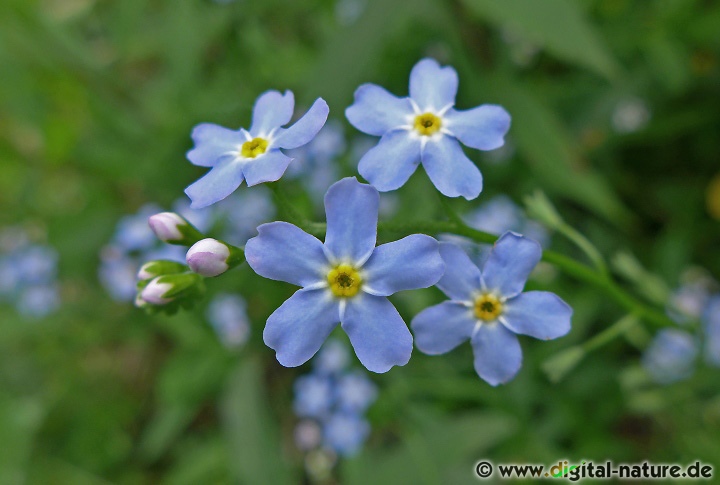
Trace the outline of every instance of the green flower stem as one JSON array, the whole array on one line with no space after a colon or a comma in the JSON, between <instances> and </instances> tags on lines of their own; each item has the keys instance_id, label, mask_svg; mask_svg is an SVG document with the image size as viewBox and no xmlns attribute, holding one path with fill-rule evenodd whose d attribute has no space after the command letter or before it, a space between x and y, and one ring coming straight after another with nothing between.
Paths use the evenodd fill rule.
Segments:
<instances>
[{"instance_id":1,"label":"green flower stem","mask_svg":"<svg viewBox=\"0 0 720 485\"><path fill-rule=\"evenodd\" d=\"M564 222L557 227L557 230L582 250L594 265L599 272L605 275L609 274L608 269L603 257L594 245L582 234L574 228Z\"/></svg>"},{"instance_id":2,"label":"green flower stem","mask_svg":"<svg viewBox=\"0 0 720 485\"><path fill-rule=\"evenodd\" d=\"M587 353L595 350L607 344L616 338L622 335L639 322L637 318L634 314L628 314L590 339L581 344L582 349Z\"/></svg>"},{"instance_id":3,"label":"green flower stem","mask_svg":"<svg viewBox=\"0 0 720 485\"><path fill-rule=\"evenodd\" d=\"M291 201L287 197L277 181L266 184L271 190L277 204L281 211L290 222L306 230L307 226L311 224L295 207Z\"/></svg>"},{"instance_id":4,"label":"green flower stem","mask_svg":"<svg viewBox=\"0 0 720 485\"><path fill-rule=\"evenodd\" d=\"M597 271L587 265L553 251L545 250L543 254L542 260L555 266L563 272L579 281L592 285L606 294L631 314L656 326L662 327L673 326L674 322L662 312L647 306L641 301L628 293L614 281L609 274ZM447 233L463 236L480 243L493 244L499 238L497 236L449 221L418 221L405 223L378 223L378 231L407 235L418 233L432 234ZM324 237L326 224L313 222L305 222L301 227L308 232L318 237Z\"/></svg>"}]
</instances>

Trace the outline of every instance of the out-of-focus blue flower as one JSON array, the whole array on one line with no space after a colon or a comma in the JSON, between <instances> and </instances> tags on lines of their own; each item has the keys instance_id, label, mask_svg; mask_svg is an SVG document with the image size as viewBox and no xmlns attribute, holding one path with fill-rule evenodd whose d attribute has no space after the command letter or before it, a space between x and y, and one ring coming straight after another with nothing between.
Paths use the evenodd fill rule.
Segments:
<instances>
[{"instance_id":1,"label":"out-of-focus blue flower","mask_svg":"<svg viewBox=\"0 0 720 485\"><path fill-rule=\"evenodd\" d=\"M345 344L336 339L328 339L313 360L314 367L315 371L321 374L338 374L344 370L349 363L349 353Z\"/></svg>"},{"instance_id":2,"label":"out-of-focus blue flower","mask_svg":"<svg viewBox=\"0 0 720 485\"><path fill-rule=\"evenodd\" d=\"M525 283L531 272L540 260L542 252L539 243L508 231L498 239L481 271L461 248L449 243L440 243L440 253L446 265L445 274L437 285L451 300L425 309L411 321L417 347L427 354L443 354L453 349L466 340L470 340L473 348L475 369L479 376L493 386L507 382L515 376L521 367L522 353L516 334L526 335L545 340L557 338L566 334L570 329L572 309L554 293L539 291L523 292Z\"/></svg>"},{"instance_id":3,"label":"out-of-focus blue flower","mask_svg":"<svg viewBox=\"0 0 720 485\"><path fill-rule=\"evenodd\" d=\"M276 212L271 195L266 187L259 186L236 193L213 206L216 212L216 219L222 222L222 238L234 244L244 245L248 239L257 233L257 227L261 224L267 222L273 218Z\"/></svg>"},{"instance_id":4,"label":"out-of-focus blue flower","mask_svg":"<svg viewBox=\"0 0 720 485\"><path fill-rule=\"evenodd\" d=\"M377 388L373 382L368 378L366 374L360 371L352 371L339 377L337 384L338 408L347 412L364 413L367 409L377 398Z\"/></svg>"},{"instance_id":5,"label":"out-of-focus blue flower","mask_svg":"<svg viewBox=\"0 0 720 485\"><path fill-rule=\"evenodd\" d=\"M480 150L491 150L501 147L510 125L510 116L502 107L495 105L483 105L467 111L457 111L454 107L458 84L457 72L451 67L441 67L434 59L423 59L414 66L410 75L409 97L398 98L379 86L365 83L356 90L354 104L346 109L346 116L352 125L364 133L382 137L378 145L363 156L358 165L359 173L380 191L391 191L403 186L421 163L432 182L441 193L450 197L476 198L482 190L482 176L475 164L465 155L460 144Z\"/></svg>"},{"instance_id":6,"label":"out-of-focus blue flower","mask_svg":"<svg viewBox=\"0 0 720 485\"><path fill-rule=\"evenodd\" d=\"M355 413L344 413L340 412L333 415L324 423L323 430L323 438L325 445L329 447L342 456L352 456L358 452L369 435L370 431L370 426L366 419Z\"/></svg>"},{"instance_id":7,"label":"out-of-focus blue flower","mask_svg":"<svg viewBox=\"0 0 720 485\"><path fill-rule=\"evenodd\" d=\"M193 225L200 231L204 233L212 227L216 218L216 211L214 207L210 207L199 209L192 209L189 201L185 198L176 200L173 204L173 211L181 216Z\"/></svg>"},{"instance_id":8,"label":"out-of-focus blue flower","mask_svg":"<svg viewBox=\"0 0 720 485\"><path fill-rule=\"evenodd\" d=\"M692 375L698 353L698 343L695 337L685 331L674 329L663 329L657 333L652 342L645 351L642 360L643 366L655 382L663 384L668 384L686 379Z\"/></svg>"},{"instance_id":9,"label":"out-of-focus blue flower","mask_svg":"<svg viewBox=\"0 0 720 485\"><path fill-rule=\"evenodd\" d=\"M295 160L288 169L287 175L294 178L300 178L311 197L318 198L327 191L328 187L339 178L339 170L336 162L337 158L346 151L346 143L342 125L336 120L330 120L309 144L288 152Z\"/></svg>"},{"instance_id":10,"label":"out-of-focus blue flower","mask_svg":"<svg viewBox=\"0 0 720 485\"><path fill-rule=\"evenodd\" d=\"M145 204L136 214L125 216L120 219L116 227L116 230L112 240L113 245L125 251L141 251L150 248L156 244L156 240L155 236L148 226L148 218L154 214L162 211L160 207L154 204Z\"/></svg>"},{"instance_id":11,"label":"out-of-focus blue flower","mask_svg":"<svg viewBox=\"0 0 720 485\"><path fill-rule=\"evenodd\" d=\"M14 305L16 309L22 316L34 318L41 318L55 311L60 305L59 289L56 282L57 276L58 253L50 246L31 242L29 237L21 227L13 227L2 230L0 248L0 299Z\"/></svg>"},{"instance_id":12,"label":"out-of-focus blue flower","mask_svg":"<svg viewBox=\"0 0 720 485\"><path fill-rule=\"evenodd\" d=\"M250 330L250 325L246 310L246 305L245 301L241 296L233 294L223 293L214 297L210 303L207 310L206 316L208 320L225 346L231 348L236 348L245 344L249 338Z\"/></svg>"},{"instance_id":13,"label":"out-of-focus blue flower","mask_svg":"<svg viewBox=\"0 0 720 485\"><path fill-rule=\"evenodd\" d=\"M684 324L691 320L696 320L702 317L704 309L710 300L711 294L710 286L712 282L704 278L699 278L685 283L672 293L668 302L666 310L669 316L678 323Z\"/></svg>"},{"instance_id":14,"label":"out-of-focus blue flower","mask_svg":"<svg viewBox=\"0 0 720 485\"><path fill-rule=\"evenodd\" d=\"M58 257L57 253L52 247L35 244L26 247L15 256L17 269L22 282L26 284L45 284L54 280L56 276Z\"/></svg>"},{"instance_id":15,"label":"out-of-focus blue flower","mask_svg":"<svg viewBox=\"0 0 720 485\"><path fill-rule=\"evenodd\" d=\"M362 416L377 398L378 391L375 385L361 369L347 369L349 353L346 344L336 339L329 339L315 357L312 373L298 378L294 386L295 392L294 408L297 415L301 418L312 418L320 427L314 429L306 419L299 421L296 430L296 440L303 451L311 449L310 442L316 446L320 444L317 435L322 427L322 445L340 455L348 456L356 453L367 438L371 426Z\"/></svg>"},{"instance_id":16,"label":"out-of-focus blue flower","mask_svg":"<svg viewBox=\"0 0 720 485\"><path fill-rule=\"evenodd\" d=\"M138 261L131 257L126 255L116 248L109 246L102 250L101 255L101 262L98 275L101 283L111 297L117 301L129 301L133 300L136 294L136 276L138 269Z\"/></svg>"},{"instance_id":17,"label":"out-of-focus blue flower","mask_svg":"<svg viewBox=\"0 0 720 485\"><path fill-rule=\"evenodd\" d=\"M387 372L392 366L407 364L412 350L412 337L402 318L386 297L398 291L427 287L437 282L442 275L444 266L439 254L437 241L427 235L412 235L398 241L375 247L376 241L379 195L372 186L361 184L354 178L346 178L332 185L325 196L327 230L324 244L294 225L284 222L275 222L258 226L259 235L249 240L245 248L246 261L256 273L270 279L285 281L302 287L268 318L263 336L266 344L275 350L278 361L287 368L301 365L312 357L338 323L342 324L361 363L372 372Z\"/></svg>"},{"instance_id":18,"label":"out-of-focus blue flower","mask_svg":"<svg viewBox=\"0 0 720 485\"><path fill-rule=\"evenodd\" d=\"M192 208L203 208L224 199L238 188L244 179L249 187L264 182L276 181L283 175L291 161L281 150L297 148L306 144L312 140L325 123L329 110L327 104L322 98L318 98L308 112L289 128L280 128L291 121L294 109L294 94L287 90L284 95L277 91L267 91L258 98L253 109L253 120L249 131L242 128L236 131L213 124L205 123L196 126L191 135L195 145L186 155L193 165L212 168L208 173L185 190L192 202Z\"/></svg>"},{"instance_id":19,"label":"out-of-focus blue flower","mask_svg":"<svg viewBox=\"0 0 720 485\"><path fill-rule=\"evenodd\" d=\"M293 406L296 416L320 419L329 414L334 402L333 384L331 379L327 376L316 374L309 374L298 378L294 383L295 398Z\"/></svg>"},{"instance_id":20,"label":"out-of-focus blue flower","mask_svg":"<svg viewBox=\"0 0 720 485\"><path fill-rule=\"evenodd\" d=\"M521 234L526 237L535 240L542 246L547 245L549 237L544 227L538 223L527 218L523 210L508 197L504 195L498 195L484 203L475 210L464 216L465 223L476 229L498 235L510 231Z\"/></svg>"},{"instance_id":21,"label":"out-of-focus blue flower","mask_svg":"<svg viewBox=\"0 0 720 485\"><path fill-rule=\"evenodd\" d=\"M713 366L720 367L720 295L714 295L708 302L703 313L703 322L706 340L705 343L705 357L707 362Z\"/></svg>"},{"instance_id":22,"label":"out-of-focus blue flower","mask_svg":"<svg viewBox=\"0 0 720 485\"><path fill-rule=\"evenodd\" d=\"M21 291L17 305L18 312L27 317L40 318L48 315L54 312L60 306L60 299L58 289L55 285L51 284L38 285L30 286Z\"/></svg>"}]
</instances>

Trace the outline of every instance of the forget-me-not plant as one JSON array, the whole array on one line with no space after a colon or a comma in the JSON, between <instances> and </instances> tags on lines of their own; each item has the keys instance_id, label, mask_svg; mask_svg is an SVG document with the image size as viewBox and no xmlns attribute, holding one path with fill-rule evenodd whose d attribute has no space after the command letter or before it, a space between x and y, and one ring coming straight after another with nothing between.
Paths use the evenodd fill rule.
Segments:
<instances>
[{"instance_id":1,"label":"forget-me-not plant","mask_svg":"<svg viewBox=\"0 0 720 485\"><path fill-rule=\"evenodd\" d=\"M243 129L233 130L212 123L203 123L196 126L190 134L196 146L187 153L188 160L194 165L212 168L207 174L187 188L185 192L191 200L193 208L202 208L220 201L236 190L244 179L249 186L281 179L292 159L284 154L281 150L297 148L310 142L323 126L328 116L329 108L323 98L318 98L304 116L288 128L281 128L290 122L294 109L294 96L292 92L267 91L258 98L254 106L250 130Z\"/></svg>"},{"instance_id":2,"label":"forget-me-not plant","mask_svg":"<svg viewBox=\"0 0 720 485\"><path fill-rule=\"evenodd\" d=\"M458 85L458 75L452 67L441 67L434 59L423 59L414 66L410 74L409 97L398 98L376 84L365 84L356 89L354 103L346 109L346 116L350 123L364 133L382 137L378 145L363 156L358 165L358 172L380 191L391 191L403 186L421 163L430 179L439 191L446 196L474 199L481 193L483 184L480 171L462 150L461 143L469 147L482 150L491 150L501 147L510 125L510 116L501 106L486 104L463 112L454 108Z\"/></svg>"},{"instance_id":3,"label":"forget-me-not plant","mask_svg":"<svg viewBox=\"0 0 720 485\"><path fill-rule=\"evenodd\" d=\"M522 365L522 352L516 334L528 335L543 340L558 338L569 332L572 309L554 293L539 291L523 292L526 280L541 258L542 252L539 243L508 231L498 239L482 269L477 268L461 248L450 243L440 243L440 253L446 265L445 274L437 285L451 300L428 308L417 315L411 323L417 347L426 354L444 354L469 339L473 348L475 369L479 376L493 386L512 380Z\"/></svg>"},{"instance_id":4,"label":"forget-me-not plant","mask_svg":"<svg viewBox=\"0 0 720 485\"><path fill-rule=\"evenodd\" d=\"M276 351L278 362L289 367L301 365L314 355L339 322L348 335L356 354L363 365L373 372L387 372L392 366L407 364L412 351L412 337L403 319L386 297L398 291L428 287L436 283L443 274L444 264L439 254L437 241L430 236L417 234L376 247L379 195L376 189L351 177L343 179L329 187L325 197L327 229L324 243L296 226L285 222L274 222L258 226L259 235L249 240L245 248L245 256L250 267L261 276L294 284L303 287L269 316L263 335L265 343Z\"/></svg>"}]
</instances>

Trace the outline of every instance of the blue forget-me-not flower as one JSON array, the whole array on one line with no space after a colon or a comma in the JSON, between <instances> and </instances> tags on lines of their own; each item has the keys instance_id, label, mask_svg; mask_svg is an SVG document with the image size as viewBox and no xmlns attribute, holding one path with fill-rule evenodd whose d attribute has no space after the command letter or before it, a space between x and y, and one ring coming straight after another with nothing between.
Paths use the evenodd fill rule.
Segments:
<instances>
[{"instance_id":1,"label":"blue forget-me-not flower","mask_svg":"<svg viewBox=\"0 0 720 485\"><path fill-rule=\"evenodd\" d=\"M716 295L710 298L703 312L703 326L705 334L705 358L708 363L716 367L720 367L720 295Z\"/></svg>"},{"instance_id":2,"label":"blue forget-me-not flower","mask_svg":"<svg viewBox=\"0 0 720 485\"><path fill-rule=\"evenodd\" d=\"M424 310L413 319L412 324L417 347L426 354L440 354L448 352L469 339L473 348L475 369L480 377L492 385L497 385L511 380L521 368L522 352L516 334L522 334L545 340L557 338L566 334L570 329L572 309L554 293L540 291L523 292L526 280L541 258L542 250L537 242L508 231L498 239L482 269L478 268L461 248L450 243L440 243L440 253L446 265L446 272L437 285L450 299Z\"/></svg>"},{"instance_id":3,"label":"blue forget-me-not flower","mask_svg":"<svg viewBox=\"0 0 720 485\"><path fill-rule=\"evenodd\" d=\"M652 379L661 384L669 384L686 379L691 376L694 371L696 358L699 350L699 346L697 338L686 331L668 328L658 332L644 353L642 359L642 364Z\"/></svg>"},{"instance_id":4,"label":"blue forget-me-not flower","mask_svg":"<svg viewBox=\"0 0 720 485\"><path fill-rule=\"evenodd\" d=\"M265 343L276 351L278 361L286 367L300 366L314 355L338 323L342 324L361 363L372 372L387 372L392 366L407 364L412 351L412 337L403 319L386 297L398 291L428 287L436 283L443 274L444 264L439 254L437 241L429 236L417 234L376 247L379 194L374 187L360 183L353 177L340 180L329 188L325 197L327 229L324 243L294 225L284 222L274 222L258 226L259 235L249 240L245 248L246 259L251 268L261 276L294 284L302 287L269 317L263 335Z\"/></svg>"},{"instance_id":5,"label":"blue forget-me-not flower","mask_svg":"<svg viewBox=\"0 0 720 485\"><path fill-rule=\"evenodd\" d=\"M215 124L203 123L196 126L190 134L196 146L187 153L187 157L194 165L212 168L205 176L186 188L185 192L191 199L193 208L202 208L220 201L236 190L244 179L248 186L279 180L293 159L284 154L280 149L293 149L304 145L311 141L325 123L329 110L327 103L319 97L306 114L290 127L281 128L290 122L294 109L294 96L292 92L267 91L258 98L254 106L252 123L249 131L244 129L232 130Z\"/></svg>"},{"instance_id":6,"label":"blue forget-me-not flower","mask_svg":"<svg viewBox=\"0 0 720 485\"><path fill-rule=\"evenodd\" d=\"M298 423L295 435L298 446L303 450L307 450L322 446L340 455L347 456L354 454L360 449L370 432L370 425L364 414L377 398L378 390L365 372L359 369L347 369L348 351L345 344L336 339L329 339L313 360L314 365L312 373L298 377L294 385L295 396L293 406L296 415L303 419Z\"/></svg>"},{"instance_id":7,"label":"blue forget-me-not flower","mask_svg":"<svg viewBox=\"0 0 720 485\"><path fill-rule=\"evenodd\" d=\"M477 197L482 190L482 176L475 164L464 154L460 143L475 149L492 150L501 147L510 125L510 116L501 106L487 104L465 111L454 109L459 77L452 67L441 67L434 59L423 59L414 66L410 75L409 97L398 98L376 84L365 84L356 89L354 103L346 109L346 116L350 123L364 133L382 137L378 145L366 153L358 164L359 173L380 191L391 191L403 186L421 163L433 183L442 194L451 197L461 196L469 200Z\"/></svg>"}]
</instances>

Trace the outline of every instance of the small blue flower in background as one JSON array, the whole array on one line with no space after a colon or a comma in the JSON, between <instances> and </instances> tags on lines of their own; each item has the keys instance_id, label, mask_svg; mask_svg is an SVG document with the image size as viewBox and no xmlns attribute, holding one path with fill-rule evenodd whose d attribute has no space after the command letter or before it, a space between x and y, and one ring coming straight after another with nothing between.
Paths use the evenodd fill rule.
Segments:
<instances>
[{"instance_id":1,"label":"small blue flower in background","mask_svg":"<svg viewBox=\"0 0 720 485\"><path fill-rule=\"evenodd\" d=\"M23 229L18 227L12 227L2 231L0 249L0 300L13 304L20 315L31 318L40 318L48 315L56 310L60 305L60 297L57 279L58 254L53 248L45 244L31 243L30 239Z\"/></svg>"},{"instance_id":2,"label":"small blue flower in background","mask_svg":"<svg viewBox=\"0 0 720 485\"><path fill-rule=\"evenodd\" d=\"M666 309L669 316L679 324L685 324L693 320L698 320L703 316L703 312L709 301L713 292L712 289L718 286L716 282L702 270L698 268L691 268L685 271L681 279L682 283L671 295L667 304Z\"/></svg>"},{"instance_id":3,"label":"small blue flower in background","mask_svg":"<svg viewBox=\"0 0 720 485\"><path fill-rule=\"evenodd\" d=\"M348 370L349 353L346 345L336 339L329 339L313 360L313 373L298 377L294 385L295 397L293 404L296 415L302 419L297 426L295 435L298 446L305 451L322 446L342 456L350 456L358 452L370 433L370 425L363 415L377 398L378 392L375 385L361 369Z\"/></svg>"},{"instance_id":4,"label":"small blue flower in background","mask_svg":"<svg viewBox=\"0 0 720 485\"><path fill-rule=\"evenodd\" d=\"M148 218L153 215L162 211L158 205L154 204L146 204L140 208L136 214L128 215L123 217L118 221L113 238L113 244L123 251L141 251L149 248L153 246L157 243L155 236L148 226Z\"/></svg>"},{"instance_id":5,"label":"small blue flower in background","mask_svg":"<svg viewBox=\"0 0 720 485\"><path fill-rule=\"evenodd\" d=\"M292 160L280 150L297 148L310 142L320 130L327 119L329 108L323 98L318 98L308 112L289 128L281 128L290 122L294 109L294 94L287 90L284 95L277 91L267 91L258 98L254 106L252 124L249 131L242 128L235 131L210 123L199 124L193 130L191 135L195 145L187 154L188 160L194 165L212 168L208 173L185 190L192 203L192 208L202 208L220 201L236 190L244 179L249 186L279 180Z\"/></svg>"},{"instance_id":6,"label":"small blue flower in background","mask_svg":"<svg viewBox=\"0 0 720 485\"><path fill-rule=\"evenodd\" d=\"M426 309L416 316L411 323L418 349L425 353L434 355L448 352L469 339L473 348L475 369L479 376L493 386L507 382L515 376L521 367L522 353L516 334L526 335L545 340L557 338L567 334L570 329L572 309L554 293L539 291L523 292L526 280L541 258L542 252L539 243L508 231L498 239L481 271L461 248L450 243L440 243L440 253L446 265L445 274L437 285L451 300Z\"/></svg>"},{"instance_id":7,"label":"small blue flower in background","mask_svg":"<svg viewBox=\"0 0 720 485\"><path fill-rule=\"evenodd\" d=\"M652 379L661 384L669 384L686 379L694 373L695 361L699 352L697 339L686 331L674 329L663 329L656 334L653 340L645 351L642 358L642 364Z\"/></svg>"},{"instance_id":8,"label":"small blue flower in background","mask_svg":"<svg viewBox=\"0 0 720 485\"><path fill-rule=\"evenodd\" d=\"M222 225L220 229L222 239L233 244L244 246L247 240L256 234L256 229L260 224L270 221L275 216L276 210L269 191L266 187L258 186L232 195L212 207L216 211L215 221L221 221Z\"/></svg>"},{"instance_id":9,"label":"small blue flower in background","mask_svg":"<svg viewBox=\"0 0 720 485\"><path fill-rule=\"evenodd\" d=\"M228 348L238 348L246 343L250 334L250 325L246 310L246 302L241 296L233 294L222 293L213 297L209 305L206 313L206 317L218 336L221 342Z\"/></svg>"},{"instance_id":10,"label":"small blue flower in background","mask_svg":"<svg viewBox=\"0 0 720 485\"><path fill-rule=\"evenodd\" d=\"M720 367L720 295L714 295L708 302L703 313L703 329L705 333L705 358L708 363L716 367Z\"/></svg>"},{"instance_id":11,"label":"small blue flower in background","mask_svg":"<svg viewBox=\"0 0 720 485\"><path fill-rule=\"evenodd\" d=\"M386 297L399 291L429 287L442 277L444 265L438 251L438 243L432 237L417 234L376 247L379 195L377 190L352 178L346 178L332 185L325 195L327 226L325 243L287 222L275 222L258 226L259 235L249 240L245 248L246 261L256 273L267 278L302 286L268 318L263 335L265 343L276 351L277 360L284 366L295 367L307 362L316 352L339 322L347 334L361 363L372 372L387 372L392 366L407 364L412 351L412 337L403 319Z\"/></svg>"},{"instance_id":12,"label":"small blue flower in background","mask_svg":"<svg viewBox=\"0 0 720 485\"><path fill-rule=\"evenodd\" d=\"M332 449L341 456L351 456L355 454L359 451L369 435L370 431L370 425L363 417L353 413L344 413L340 412L330 416L323 429L323 439L326 446Z\"/></svg>"},{"instance_id":13,"label":"small blue flower in background","mask_svg":"<svg viewBox=\"0 0 720 485\"><path fill-rule=\"evenodd\" d=\"M394 190L404 185L421 163L431 180L440 192L449 197L461 196L469 200L477 197L482 190L482 176L475 164L465 155L460 144L480 150L491 150L501 147L510 125L510 116L501 106L486 104L464 112L454 109L458 83L457 72L451 67L441 67L434 59L423 59L414 66L410 75L409 97L398 98L379 86L365 83L356 90L354 104L346 109L346 116L351 124L364 133L382 137L378 145L366 153L358 164L359 173L379 190L384 192Z\"/></svg>"},{"instance_id":14,"label":"small blue flower in background","mask_svg":"<svg viewBox=\"0 0 720 485\"><path fill-rule=\"evenodd\" d=\"M300 179L311 197L321 200L328 187L339 178L339 168L336 162L339 157L345 153L347 146L342 125L338 120L330 120L326 124L309 144L287 152L296 160L289 166L286 176Z\"/></svg>"},{"instance_id":15,"label":"small blue flower in background","mask_svg":"<svg viewBox=\"0 0 720 485\"><path fill-rule=\"evenodd\" d=\"M540 224L528 218L522 209L517 205L507 195L497 195L462 217L465 223L475 229L497 235L510 231L534 240L544 247L549 243L550 237L546 229ZM461 247L471 258L476 265L482 266L489 255L492 248L491 244L479 244L467 238L450 234L443 234L438 238L442 241L451 242Z\"/></svg>"}]
</instances>

